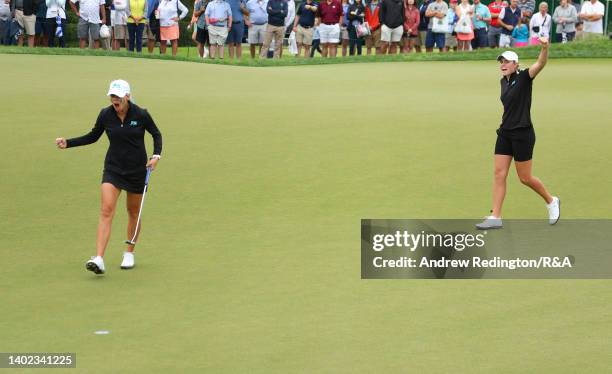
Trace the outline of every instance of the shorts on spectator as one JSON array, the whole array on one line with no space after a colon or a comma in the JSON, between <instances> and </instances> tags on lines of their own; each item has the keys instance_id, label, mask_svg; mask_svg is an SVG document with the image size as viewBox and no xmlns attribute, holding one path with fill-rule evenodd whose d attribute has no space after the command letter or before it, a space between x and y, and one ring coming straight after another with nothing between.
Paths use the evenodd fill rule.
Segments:
<instances>
[{"instance_id":1,"label":"shorts on spectator","mask_svg":"<svg viewBox=\"0 0 612 374\"><path fill-rule=\"evenodd\" d=\"M244 35L244 24L243 20L238 22L233 22L230 30L226 39L226 43L229 44L242 44L242 40Z\"/></svg>"},{"instance_id":2,"label":"shorts on spectator","mask_svg":"<svg viewBox=\"0 0 612 374\"><path fill-rule=\"evenodd\" d=\"M117 25L115 24L113 28L114 32L114 38L117 40L123 40L127 39L127 25Z\"/></svg>"},{"instance_id":3,"label":"shorts on spectator","mask_svg":"<svg viewBox=\"0 0 612 374\"><path fill-rule=\"evenodd\" d=\"M25 30L26 35L32 36L36 34L36 15L34 14L27 16L25 16L22 10L15 9L15 19L21 28Z\"/></svg>"},{"instance_id":4,"label":"shorts on spectator","mask_svg":"<svg viewBox=\"0 0 612 374\"><path fill-rule=\"evenodd\" d=\"M341 36L342 40L349 40L350 38L348 32L348 30L346 26L341 26Z\"/></svg>"},{"instance_id":5,"label":"shorts on spectator","mask_svg":"<svg viewBox=\"0 0 612 374\"><path fill-rule=\"evenodd\" d=\"M381 42L381 28L379 28L371 32L371 35L365 37L365 42L366 48L372 48L372 47L376 48L380 48Z\"/></svg>"},{"instance_id":6,"label":"shorts on spectator","mask_svg":"<svg viewBox=\"0 0 612 374\"><path fill-rule=\"evenodd\" d=\"M435 46L440 49L445 47L445 41L446 37L445 33L435 33L430 30L428 30L426 36L425 47L429 49L434 48L434 45Z\"/></svg>"},{"instance_id":7,"label":"shorts on spectator","mask_svg":"<svg viewBox=\"0 0 612 374\"><path fill-rule=\"evenodd\" d=\"M36 17L35 28L35 34L37 35L48 34L46 31L46 18L44 17Z\"/></svg>"},{"instance_id":8,"label":"shorts on spectator","mask_svg":"<svg viewBox=\"0 0 612 374\"><path fill-rule=\"evenodd\" d=\"M332 43L340 43L340 24L330 24L332 25L321 23L319 27L320 41L321 44Z\"/></svg>"},{"instance_id":9,"label":"shorts on spectator","mask_svg":"<svg viewBox=\"0 0 612 374\"><path fill-rule=\"evenodd\" d=\"M450 33L446 33L445 36L445 41L444 43L445 47L452 48L454 48L458 46L457 40L456 36L455 36Z\"/></svg>"},{"instance_id":10,"label":"shorts on spectator","mask_svg":"<svg viewBox=\"0 0 612 374\"><path fill-rule=\"evenodd\" d=\"M253 44L257 45L259 44L263 44L264 40L267 23L266 24L256 25L257 24L252 24L250 28L248 30L248 40L249 44Z\"/></svg>"},{"instance_id":11,"label":"shorts on spectator","mask_svg":"<svg viewBox=\"0 0 612 374\"><path fill-rule=\"evenodd\" d=\"M403 25L401 25L395 28L390 28L383 24L381 27L381 41L384 42L398 42L400 41L404 31L403 30Z\"/></svg>"},{"instance_id":12,"label":"shorts on spectator","mask_svg":"<svg viewBox=\"0 0 612 374\"><path fill-rule=\"evenodd\" d=\"M512 40L511 36L506 34L500 34L499 43L499 47L502 48L506 48L511 46Z\"/></svg>"},{"instance_id":13,"label":"shorts on spectator","mask_svg":"<svg viewBox=\"0 0 612 374\"><path fill-rule=\"evenodd\" d=\"M227 27L223 26L219 26L209 25L208 28L210 45L224 45L228 35L228 31Z\"/></svg>"},{"instance_id":14,"label":"shorts on spectator","mask_svg":"<svg viewBox=\"0 0 612 374\"><path fill-rule=\"evenodd\" d=\"M205 45L209 44L209 39L208 30L197 27L196 35L195 40L200 44Z\"/></svg>"},{"instance_id":15,"label":"shorts on spectator","mask_svg":"<svg viewBox=\"0 0 612 374\"><path fill-rule=\"evenodd\" d=\"M178 24L174 24L176 25L168 26L160 26L160 37L161 41L166 41L170 40L170 41L179 39L180 33Z\"/></svg>"},{"instance_id":16,"label":"shorts on spectator","mask_svg":"<svg viewBox=\"0 0 612 374\"><path fill-rule=\"evenodd\" d=\"M99 30L100 32L100 24L95 23L91 23L80 18L79 19L77 27L77 32L79 39L89 39L90 34L93 40L100 40Z\"/></svg>"},{"instance_id":17,"label":"shorts on spectator","mask_svg":"<svg viewBox=\"0 0 612 374\"><path fill-rule=\"evenodd\" d=\"M313 29L312 27L308 28L306 28L300 25L298 25L296 35L296 40L297 44L305 45L310 46L312 45L313 35Z\"/></svg>"}]
</instances>

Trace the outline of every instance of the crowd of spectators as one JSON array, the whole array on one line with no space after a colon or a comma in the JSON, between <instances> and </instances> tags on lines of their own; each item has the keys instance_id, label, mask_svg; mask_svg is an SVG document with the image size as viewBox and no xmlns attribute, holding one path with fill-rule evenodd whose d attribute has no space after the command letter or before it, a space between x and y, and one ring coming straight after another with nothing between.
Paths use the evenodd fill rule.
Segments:
<instances>
[{"instance_id":1,"label":"crowd of spectators","mask_svg":"<svg viewBox=\"0 0 612 374\"><path fill-rule=\"evenodd\" d=\"M454 50L468 51L480 48L519 47L536 44L538 38L544 36L563 43L603 32L604 5L598 0L587 0L580 4L567 0L560 0L551 15L546 1L536 5L535 0L494 0L486 6L479 0L418 0L301 0L297 6L294 0L195 0L187 28L202 58L224 58L226 44L229 58L241 58L245 34L251 58L282 57L284 43L288 42L290 54L310 59L318 51L324 58L350 55L373 54L389 54ZM179 0L0 0L0 43L5 44L52 47L66 47L65 32L69 8L77 17L76 29L80 48L124 49L140 53L144 44L151 54L158 43L160 53L165 54L167 46L171 46L173 55L177 54L180 32L179 21L189 15L190 9Z\"/></svg>"}]
</instances>

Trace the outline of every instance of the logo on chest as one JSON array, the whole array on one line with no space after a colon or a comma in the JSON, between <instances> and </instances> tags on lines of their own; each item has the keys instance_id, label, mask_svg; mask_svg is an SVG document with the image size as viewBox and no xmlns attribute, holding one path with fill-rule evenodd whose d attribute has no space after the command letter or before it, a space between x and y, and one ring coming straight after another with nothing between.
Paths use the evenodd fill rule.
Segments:
<instances>
[{"instance_id":1,"label":"logo on chest","mask_svg":"<svg viewBox=\"0 0 612 374\"><path fill-rule=\"evenodd\" d=\"M138 126L138 122L136 121L131 121L130 123L130 127L131 126L133 127Z\"/></svg>"}]
</instances>

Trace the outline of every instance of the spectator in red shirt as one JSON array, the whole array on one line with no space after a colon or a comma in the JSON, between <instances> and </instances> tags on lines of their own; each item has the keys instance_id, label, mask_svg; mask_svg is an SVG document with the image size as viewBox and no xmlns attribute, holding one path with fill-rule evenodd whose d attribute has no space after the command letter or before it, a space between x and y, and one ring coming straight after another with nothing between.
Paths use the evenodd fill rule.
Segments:
<instances>
[{"instance_id":1,"label":"spectator in red shirt","mask_svg":"<svg viewBox=\"0 0 612 374\"><path fill-rule=\"evenodd\" d=\"M322 47L322 55L324 58L331 57L336 57L337 51L337 45L340 41L340 26L343 17L342 4L337 0L325 0L320 3L318 10L321 21L319 28L320 40Z\"/></svg>"},{"instance_id":2,"label":"spectator in red shirt","mask_svg":"<svg viewBox=\"0 0 612 374\"><path fill-rule=\"evenodd\" d=\"M379 15L380 13L380 5L378 0L372 0L366 4L365 16L365 20L368 24L372 34L365 37L365 42L367 53L370 56L372 47L374 47L377 55L381 53L381 32Z\"/></svg>"},{"instance_id":3,"label":"spectator in red shirt","mask_svg":"<svg viewBox=\"0 0 612 374\"><path fill-rule=\"evenodd\" d=\"M416 7L415 0L404 0L404 36L405 38L402 53L410 53L415 46L419 36L418 26L420 21L420 13L418 8Z\"/></svg>"},{"instance_id":4,"label":"spectator in red shirt","mask_svg":"<svg viewBox=\"0 0 612 374\"><path fill-rule=\"evenodd\" d=\"M501 26L499 23L499 15L502 9L508 6L507 1L496 0L488 5L489 10L491 14L491 19L490 26L488 32L488 36L489 46L492 48L496 48L499 44L499 40L501 32Z\"/></svg>"}]
</instances>

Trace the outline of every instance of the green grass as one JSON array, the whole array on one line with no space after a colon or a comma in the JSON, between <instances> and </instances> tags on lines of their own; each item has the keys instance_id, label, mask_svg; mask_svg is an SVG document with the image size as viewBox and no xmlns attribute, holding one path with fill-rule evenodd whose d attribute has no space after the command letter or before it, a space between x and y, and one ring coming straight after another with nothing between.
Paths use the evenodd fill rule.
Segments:
<instances>
[{"instance_id":1,"label":"green grass","mask_svg":"<svg viewBox=\"0 0 612 374\"><path fill-rule=\"evenodd\" d=\"M607 372L612 364L612 294L610 280L558 281L365 281L360 279L360 218L475 218L489 212L494 137L501 115L498 66L495 62L363 64L245 69L167 61L63 56L3 55L0 61L1 70L20 72L5 75L0 124L4 137L0 157L0 215L1 313L0 352L77 352L79 370L65 371L89 373L251 372L256 373L410 373L564 373ZM609 101L612 73L609 59L554 59L535 81L533 117L538 138L533 172L564 200L564 218L610 218L611 107ZM107 146L106 136L93 146L59 151L54 146L55 136L79 136L90 129L100 108L108 104L105 94L109 80L121 77L130 81L138 104L149 108L164 135L163 159L152 177L134 271L118 269L125 236L126 213L118 209L106 258L108 274L98 278L84 270L84 261L94 253L102 163ZM511 175L504 214L508 218L539 218L546 214L542 201ZM111 330L110 336L93 335L94 330Z\"/></svg>"},{"instance_id":2,"label":"green grass","mask_svg":"<svg viewBox=\"0 0 612 374\"><path fill-rule=\"evenodd\" d=\"M374 55L366 56L365 51L363 56L324 59L317 54L317 58L309 59L301 58L297 59L285 52L281 60L266 59L262 60L250 58L248 45L244 44L242 59L234 61L227 57L223 60L199 59L196 47L180 47L177 57L172 57L170 48L165 55L159 55L157 51L152 54L145 53L137 54L125 51L83 50L76 48L38 48L0 47L0 54L23 54L101 56L140 58L185 61L214 64L261 67L307 65L334 64L374 62L403 62L426 61L460 61L491 60L496 58L500 52L498 49L488 49L469 52L435 53L419 53L378 56ZM550 53L550 58L612 58L612 41L603 37L565 44L553 44ZM520 49L521 58L537 58L539 47L528 47Z\"/></svg>"}]
</instances>

